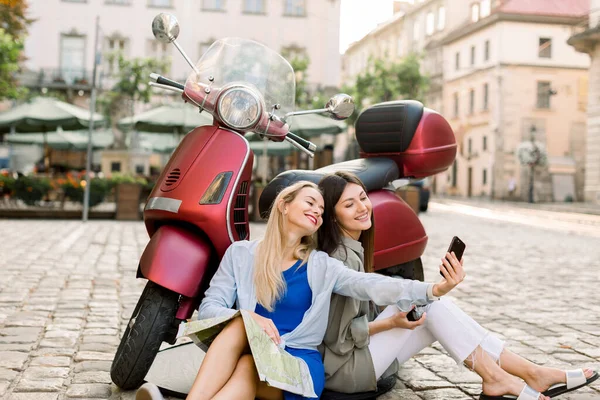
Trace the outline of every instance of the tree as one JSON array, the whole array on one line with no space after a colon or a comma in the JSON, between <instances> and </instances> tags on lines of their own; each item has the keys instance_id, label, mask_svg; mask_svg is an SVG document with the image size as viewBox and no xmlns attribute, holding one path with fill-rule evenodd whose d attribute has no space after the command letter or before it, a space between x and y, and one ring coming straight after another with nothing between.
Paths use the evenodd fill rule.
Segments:
<instances>
[{"instance_id":1,"label":"tree","mask_svg":"<svg viewBox=\"0 0 600 400\"><path fill-rule=\"evenodd\" d=\"M26 17L26 13L28 6L25 0L2 0L0 4L0 100L7 99L17 99L23 96L27 93L26 89L18 86L16 79L16 74L19 69L19 62L22 61L22 54L24 37L27 32L27 27L33 20Z\"/></svg>"},{"instance_id":2,"label":"tree","mask_svg":"<svg viewBox=\"0 0 600 400\"><path fill-rule=\"evenodd\" d=\"M108 119L115 134L115 141L113 146L116 148L125 148L125 136L117 127L117 122L122 118L129 116L133 116L136 103L140 102L147 103L151 100L152 88L149 84L149 77L151 72L167 72L171 60L160 60L148 58L136 58L129 60L125 59L121 54L113 54L108 57L118 57L118 66L117 81L110 91L104 92L99 98L99 102L105 115Z\"/></svg>"},{"instance_id":3,"label":"tree","mask_svg":"<svg viewBox=\"0 0 600 400\"><path fill-rule=\"evenodd\" d=\"M4 31L14 38L22 39L27 32L27 26L33 22L33 19L27 18L26 14L28 7L26 0L4 0L0 2L0 22L0 28L4 29Z\"/></svg>"},{"instance_id":4,"label":"tree","mask_svg":"<svg viewBox=\"0 0 600 400\"><path fill-rule=\"evenodd\" d=\"M5 99L18 99L26 93L25 89L18 86L15 77L16 72L19 70L19 65L20 55L23 48L22 42L0 28L0 100Z\"/></svg>"},{"instance_id":5,"label":"tree","mask_svg":"<svg viewBox=\"0 0 600 400\"><path fill-rule=\"evenodd\" d=\"M353 87L345 87L344 90L348 93L354 96L357 110L350 118L349 122L353 123L364 105L400 99L410 99L421 100L423 97L428 86L428 78L420 73L420 61L418 56L412 54L395 63L391 63L385 60L379 59L370 59L368 67L366 71L358 76Z\"/></svg>"},{"instance_id":6,"label":"tree","mask_svg":"<svg viewBox=\"0 0 600 400\"><path fill-rule=\"evenodd\" d=\"M310 102L310 97L307 91L307 85L306 80L307 76L308 76L306 72L310 63L310 59L306 56L296 56L296 55L291 58L290 63L294 71L296 79L296 84L295 103L297 107L302 108L306 107Z\"/></svg>"}]
</instances>

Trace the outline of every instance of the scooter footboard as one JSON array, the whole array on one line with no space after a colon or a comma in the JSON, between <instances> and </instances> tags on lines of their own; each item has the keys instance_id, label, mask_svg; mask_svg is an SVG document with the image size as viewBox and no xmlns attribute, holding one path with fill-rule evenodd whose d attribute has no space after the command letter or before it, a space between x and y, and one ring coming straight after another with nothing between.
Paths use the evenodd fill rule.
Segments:
<instances>
[{"instance_id":1,"label":"scooter footboard","mask_svg":"<svg viewBox=\"0 0 600 400\"><path fill-rule=\"evenodd\" d=\"M194 298L198 296L204 277L217 267L211 267L211 261L213 257L213 249L203 238L183 228L175 226L161 226L151 238L144 251L140 260L139 273L145 278L159 285L189 298Z\"/></svg>"}]
</instances>

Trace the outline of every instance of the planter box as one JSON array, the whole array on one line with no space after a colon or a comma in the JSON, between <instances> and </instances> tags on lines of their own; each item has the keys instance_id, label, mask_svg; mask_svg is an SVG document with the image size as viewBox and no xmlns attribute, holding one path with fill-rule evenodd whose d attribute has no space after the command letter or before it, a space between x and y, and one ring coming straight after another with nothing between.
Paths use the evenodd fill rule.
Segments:
<instances>
[{"instance_id":1,"label":"planter box","mask_svg":"<svg viewBox=\"0 0 600 400\"><path fill-rule=\"evenodd\" d=\"M140 205L141 186L139 184L129 183L121 183L116 186L116 220L141 220Z\"/></svg>"}]
</instances>

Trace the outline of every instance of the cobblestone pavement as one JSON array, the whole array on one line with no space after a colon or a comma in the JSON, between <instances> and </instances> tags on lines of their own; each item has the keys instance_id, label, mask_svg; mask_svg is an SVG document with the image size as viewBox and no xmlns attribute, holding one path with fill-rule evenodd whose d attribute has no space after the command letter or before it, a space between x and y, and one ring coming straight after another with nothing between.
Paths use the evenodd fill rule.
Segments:
<instances>
[{"instance_id":1,"label":"cobblestone pavement","mask_svg":"<svg viewBox=\"0 0 600 400\"><path fill-rule=\"evenodd\" d=\"M148 239L141 222L94 221L84 225L75 221L32 221L2 220L0 227L0 398L15 400L52 400L76 398L134 399L134 392L122 392L111 384L108 371L124 325L128 319L146 281L134 279L138 259ZM427 279L437 279L437 265L452 236L458 235L466 242L465 265L469 276L453 294L455 301L488 329L506 340L509 348L535 362L557 367L590 366L600 370L600 297L598 293L600 258L600 227L585 223L585 215L579 219L557 218L534 218L513 210L507 223L503 218L450 205L432 203L430 211L420 215L430 237L424 260ZM399 374L401 382L385 399L471 399L480 392L480 380L475 374L454 364L439 345L434 345L404 364ZM600 399L600 382L591 387L563 399ZM259 236L265 225L253 225L253 232Z\"/></svg>"}]
</instances>

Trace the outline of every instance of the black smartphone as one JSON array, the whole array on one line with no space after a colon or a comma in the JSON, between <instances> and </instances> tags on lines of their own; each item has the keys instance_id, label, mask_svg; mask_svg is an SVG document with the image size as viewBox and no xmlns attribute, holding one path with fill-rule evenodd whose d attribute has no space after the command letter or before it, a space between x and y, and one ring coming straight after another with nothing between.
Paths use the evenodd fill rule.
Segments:
<instances>
[{"instance_id":1,"label":"black smartphone","mask_svg":"<svg viewBox=\"0 0 600 400\"><path fill-rule=\"evenodd\" d=\"M420 320L424 312L424 308L419 306L416 306L415 308L410 311L407 315L407 319L412 322Z\"/></svg>"},{"instance_id":2,"label":"black smartphone","mask_svg":"<svg viewBox=\"0 0 600 400\"><path fill-rule=\"evenodd\" d=\"M466 247L465 243L459 238L457 236L453 236L452 240L448 249L448 253L450 253L454 252L456 256L459 261L462 259L463 254ZM440 270L440 275L443 276L442 272Z\"/></svg>"}]
</instances>

